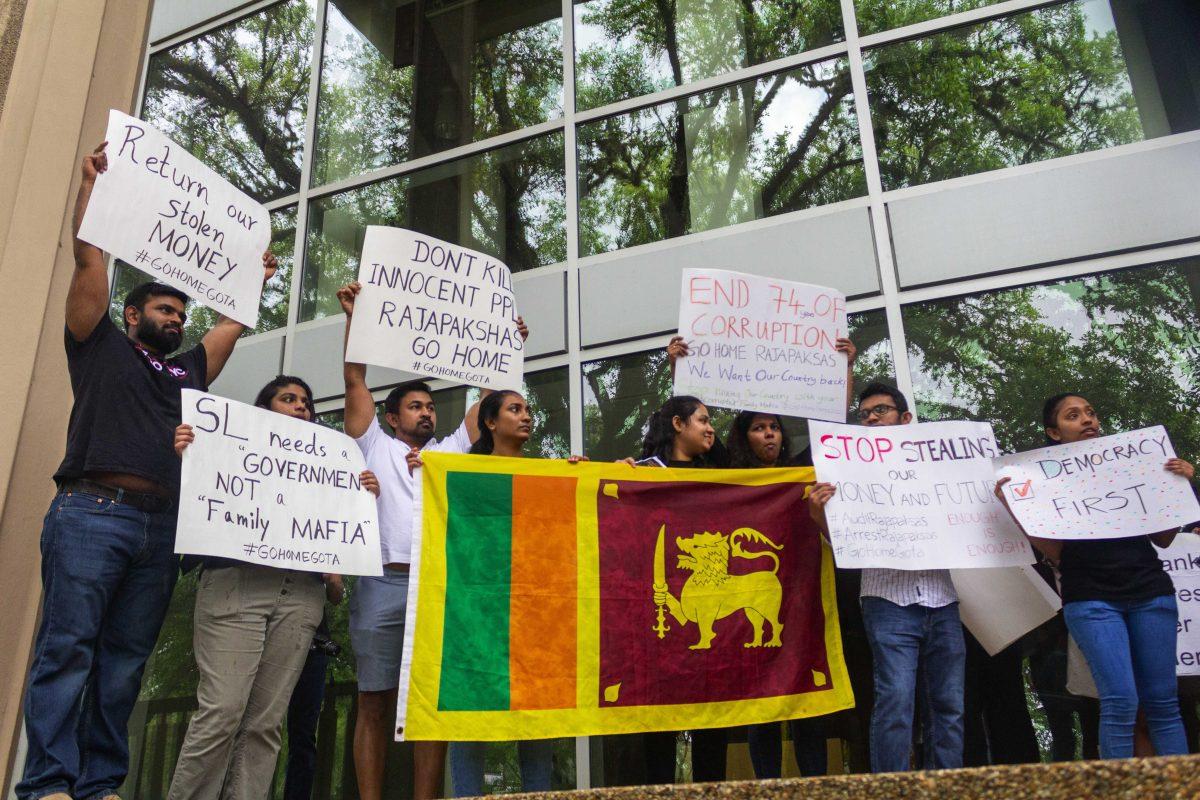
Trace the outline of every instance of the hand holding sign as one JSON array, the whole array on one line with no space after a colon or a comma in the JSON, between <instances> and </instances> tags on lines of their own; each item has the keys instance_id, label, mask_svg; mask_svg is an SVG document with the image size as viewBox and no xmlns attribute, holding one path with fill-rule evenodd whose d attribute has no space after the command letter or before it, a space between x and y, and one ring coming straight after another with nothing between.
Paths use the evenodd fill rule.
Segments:
<instances>
[{"instance_id":1,"label":"hand holding sign","mask_svg":"<svg viewBox=\"0 0 1200 800\"><path fill-rule=\"evenodd\" d=\"M201 303L251 328L257 324L262 284L274 271L262 255L270 243L270 218L267 210L149 124L115 110L109 112L107 144L83 162L83 179L95 181L77 237L144 270L160 282L178 288ZM260 258L266 272L259 272Z\"/></svg>"},{"instance_id":2,"label":"hand holding sign","mask_svg":"<svg viewBox=\"0 0 1200 800\"><path fill-rule=\"evenodd\" d=\"M1189 463L1176 457L1166 431L1160 426L1125 433L1087 439L1002 457L995 460L998 475L1002 478L996 489L1030 537L1057 539L1090 539L1117 538L1160 532L1200 518L1200 507L1187 480L1194 471Z\"/></svg>"}]
</instances>

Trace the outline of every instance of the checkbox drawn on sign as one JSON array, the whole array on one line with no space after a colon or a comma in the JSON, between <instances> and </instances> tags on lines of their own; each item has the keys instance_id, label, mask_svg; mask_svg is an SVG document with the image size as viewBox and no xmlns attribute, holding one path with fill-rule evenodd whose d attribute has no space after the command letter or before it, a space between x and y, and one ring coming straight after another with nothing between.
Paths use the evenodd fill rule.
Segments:
<instances>
[{"instance_id":1,"label":"checkbox drawn on sign","mask_svg":"<svg viewBox=\"0 0 1200 800\"><path fill-rule=\"evenodd\" d=\"M1010 494L1013 501L1028 500L1034 498L1034 493L1032 487L1032 480L1030 479L1021 484L1013 483L1010 484Z\"/></svg>"}]
</instances>

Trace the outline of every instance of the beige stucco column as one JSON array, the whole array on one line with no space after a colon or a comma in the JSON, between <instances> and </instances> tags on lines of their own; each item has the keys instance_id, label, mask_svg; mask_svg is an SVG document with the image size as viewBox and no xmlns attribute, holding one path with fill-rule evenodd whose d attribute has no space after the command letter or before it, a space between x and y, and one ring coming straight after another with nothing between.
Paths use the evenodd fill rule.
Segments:
<instances>
[{"instance_id":1,"label":"beige stucco column","mask_svg":"<svg viewBox=\"0 0 1200 800\"><path fill-rule=\"evenodd\" d=\"M132 111L143 55L151 0L0 0L0 208L0 410L0 565L4 599L0 622L0 761L7 785L21 766L12 763L21 721L21 702L40 602L39 543L41 520L53 493L52 474L62 456L71 397L63 349L64 301L73 266L71 239L71 208L78 183L80 159L103 138L108 108Z\"/></svg>"}]
</instances>

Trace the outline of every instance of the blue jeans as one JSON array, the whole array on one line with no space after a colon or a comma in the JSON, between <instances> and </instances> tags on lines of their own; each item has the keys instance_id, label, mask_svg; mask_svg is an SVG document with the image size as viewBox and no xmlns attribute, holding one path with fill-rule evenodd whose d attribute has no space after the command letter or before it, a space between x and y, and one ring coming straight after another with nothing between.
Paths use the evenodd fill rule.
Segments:
<instances>
[{"instance_id":1,"label":"blue jeans","mask_svg":"<svg viewBox=\"0 0 1200 800\"><path fill-rule=\"evenodd\" d=\"M870 756L872 773L909 770L918 674L921 678L922 718L926 725L924 766L929 769L956 768L962 766L965 645L957 602L936 609L918 605L900 606L879 597L862 597L861 604L866 631L873 655L874 699L870 729Z\"/></svg>"},{"instance_id":2,"label":"blue jeans","mask_svg":"<svg viewBox=\"0 0 1200 800\"><path fill-rule=\"evenodd\" d=\"M487 742L452 742L449 748L449 754L454 797L471 797L483 795L484 760ZM522 792L547 792L551 790L553 739L525 740L517 742L522 781Z\"/></svg>"},{"instance_id":3,"label":"blue jeans","mask_svg":"<svg viewBox=\"0 0 1200 800\"><path fill-rule=\"evenodd\" d=\"M1099 693L1100 705L1099 749L1101 758L1124 758L1133 756L1134 727L1139 704L1144 713L1156 754L1162 756L1188 753L1178 702L1176 671L1177 605L1173 594L1138 601L1110 601L1092 600L1069 602L1062 606L1067 627L1087 660Z\"/></svg>"},{"instance_id":4,"label":"blue jeans","mask_svg":"<svg viewBox=\"0 0 1200 800\"><path fill-rule=\"evenodd\" d=\"M793 750L799 772L802 777L824 776L828 769L826 725L824 716L791 719L786 723L793 743ZM780 723L775 722L747 726L749 756L757 779L779 779L782 775L782 739Z\"/></svg>"},{"instance_id":5,"label":"blue jeans","mask_svg":"<svg viewBox=\"0 0 1200 800\"><path fill-rule=\"evenodd\" d=\"M41 538L43 605L24 706L28 748L23 778L15 790L21 800L62 792L86 800L117 792L128 771L128 721L138 695L145 663L154 646L177 578L178 558L173 552L176 512L146 513L126 504L84 493L58 494L46 515Z\"/></svg>"}]
</instances>

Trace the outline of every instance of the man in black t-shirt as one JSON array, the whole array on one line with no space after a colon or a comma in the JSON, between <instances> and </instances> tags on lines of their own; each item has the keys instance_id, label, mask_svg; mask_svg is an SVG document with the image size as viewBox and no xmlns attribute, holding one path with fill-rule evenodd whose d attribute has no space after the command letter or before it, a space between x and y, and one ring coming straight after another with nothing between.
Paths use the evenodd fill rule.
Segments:
<instances>
[{"instance_id":1,"label":"man in black t-shirt","mask_svg":"<svg viewBox=\"0 0 1200 800\"><path fill-rule=\"evenodd\" d=\"M174 430L181 420L181 388L205 389L218 376L245 326L223 316L193 349L171 359L181 342L187 297L182 292L158 283L142 284L127 296L123 311L124 333L107 316L109 290L103 253L76 236L97 176L108 167L103 144L83 160L83 176L74 211L76 265L66 301L65 349L75 402L69 419L66 455L54 477L59 488L44 522L41 539L43 607L24 704L28 750L22 781L15 787L18 800L114 798L128 771L127 723L140 688L142 672L164 617L178 570L173 551L180 464L172 446ZM276 271L274 256L263 255L264 281Z\"/></svg>"}]
</instances>

